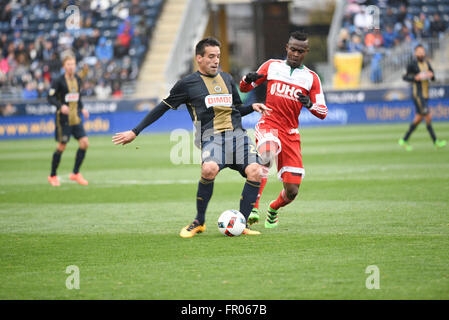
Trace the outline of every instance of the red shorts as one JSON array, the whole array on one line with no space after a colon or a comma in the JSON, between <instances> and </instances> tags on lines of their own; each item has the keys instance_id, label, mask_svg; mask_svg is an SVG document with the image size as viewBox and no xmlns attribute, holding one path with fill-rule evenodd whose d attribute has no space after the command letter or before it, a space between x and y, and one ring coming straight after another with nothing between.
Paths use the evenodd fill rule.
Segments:
<instances>
[{"instance_id":1,"label":"red shorts","mask_svg":"<svg viewBox=\"0 0 449 320\"><path fill-rule=\"evenodd\" d=\"M256 130L255 134L256 140L256 144L258 149L267 142L274 143L277 147L277 152L276 161L279 181L289 183L300 184L305 172L302 161L300 135L297 129L292 129L287 131L275 129L271 126L263 121L261 121L256 126Z\"/></svg>"}]
</instances>

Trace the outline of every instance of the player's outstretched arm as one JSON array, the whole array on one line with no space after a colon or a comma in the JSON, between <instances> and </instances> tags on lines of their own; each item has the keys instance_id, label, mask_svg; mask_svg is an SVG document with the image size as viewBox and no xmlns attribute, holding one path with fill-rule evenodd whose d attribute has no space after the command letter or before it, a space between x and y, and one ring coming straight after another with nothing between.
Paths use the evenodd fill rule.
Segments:
<instances>
[{"instance_id":1,"label":"player's outstretched arm","mask_svg":"<svg viewBox=\"0 0 449 320\"><path fill-rule=\"evenodd\" d=\"M131 130L127 131L123 131L125 132L116 133L113 137L112 140L115 145L120 145L120 144L124 145L129 143L133 141L136 137L136 134Z\"/></svg>"}]
</instances>

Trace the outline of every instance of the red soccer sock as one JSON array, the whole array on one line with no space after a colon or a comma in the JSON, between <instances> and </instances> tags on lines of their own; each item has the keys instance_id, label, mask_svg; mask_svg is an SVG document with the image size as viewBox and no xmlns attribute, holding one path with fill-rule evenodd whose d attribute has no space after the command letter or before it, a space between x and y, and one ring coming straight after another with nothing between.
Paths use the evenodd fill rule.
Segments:
<instances>
[{"instance_id":1,"label":"red soccer sock","mask_svg":"<svg viewBox=\"0 0 449 320\"><path fill-rule=\"evenodd\" d=\"M254 208L259 208L259 201L261 196L263 192L263 190L267 182L267 177L262 177L260 186L256 202L254 206Z\"/></svg>"},{"instance_id":2,"label":"red soccer sock","mask_svg":"<svg viewBox=\"0 0 449 320\"><path fill-rule=\"evenodd\" d=\"M270 207L275 210L277 210L280 208L285 206L293 201L294 200L291 200L286 197L285 190L283 189L280 193L278 197L274 202L270 204Z\"/></svg>"}]
</instances>

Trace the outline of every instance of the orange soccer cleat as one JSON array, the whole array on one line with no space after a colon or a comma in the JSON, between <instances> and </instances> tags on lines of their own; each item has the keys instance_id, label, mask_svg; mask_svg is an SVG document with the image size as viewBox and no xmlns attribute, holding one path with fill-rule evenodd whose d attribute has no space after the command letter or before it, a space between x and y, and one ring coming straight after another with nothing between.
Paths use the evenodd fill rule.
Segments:
<instances>
[{"instance_id":1,"label":"orange soccer cleat","mask_svg":"<svg viewBox=\"0 0 449 320\"><path fill-rule=\"evenodd\" d=\"M48 180L51 185L55 187L58 186L60 186L60 182L58 177L56 176L48 176Z\"/></svg>"},{"instance_id":2,"label":"orange soccer cleat","mask_svg":"<svg viewBox=\"0 0 449 320\"><path fill-rule=\"evenodd\" d=\"M75 181L79 184L82 185L88 185L88 181L80 174L82 173L76 173L78 174L71 173L69 177L70 180Z\"/></svg>"}]
</instances>

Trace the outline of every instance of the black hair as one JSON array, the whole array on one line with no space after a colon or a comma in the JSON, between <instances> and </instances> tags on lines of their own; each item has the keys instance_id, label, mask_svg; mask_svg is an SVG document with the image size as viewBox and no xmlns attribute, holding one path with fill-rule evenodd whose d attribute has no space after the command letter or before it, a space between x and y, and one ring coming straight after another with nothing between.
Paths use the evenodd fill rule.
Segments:
<instances>
[{"instance_id":1,"label":"black hair","mask_svg":"<svg viewBox=\"0 0 449 320\"><path fill-rule=\"evenodd\" d=\"M306 41L307 39L307 34L305 32L301 31L295 31L291 33L290 32L290 37L288 38L292 38L301 41Z\"/></svg>"},{"instance_id":2,"label":"black hair","mask_svg":"<svg viewBox=\"0 0 449 320\"><path fill-rule=\"evenodd\" d=\"M415 50L419 48L423 48L425 51L425 46L424 48L423 44L418 44L414 47L414 51Z\"/></svg>"},{"instance_id":3,"label":"black hair","mask_svg":"<svg viewBox=\"0 0 449 320\"><path fill-rule=\"evenodd\" d=\"M207 37L207 38L200 40L197 44L195 48L195 55L199 55L204 56L205 51L205 47L209 46L220 47L221 45L219 41L215 38L211 37Z\"/></svg>"}]
</instances>

